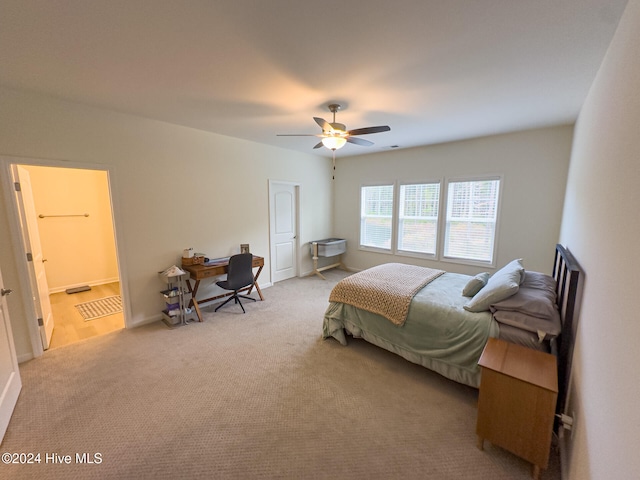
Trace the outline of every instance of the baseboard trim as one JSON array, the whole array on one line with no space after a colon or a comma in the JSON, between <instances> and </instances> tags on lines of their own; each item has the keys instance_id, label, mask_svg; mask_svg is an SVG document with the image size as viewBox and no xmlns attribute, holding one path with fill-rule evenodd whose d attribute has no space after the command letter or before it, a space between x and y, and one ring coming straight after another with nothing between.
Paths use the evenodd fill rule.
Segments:
<instances>
[{"instance_id":1,"label":"baseboard trim","mask_svg":"<svg viewBox=\"0 0 640 480\"><path fill-rule=\"evenodd\" d=\"M33 354L32 353L28 353L26 354L22 354L17 357L17 360L19 364L26 362L35 358Z\"/></svg>"},{"instance_id":2,"label":"baseboard trim","mask_svg":"<svg viewBox=\"0 0 640 480\"><path fill-rule=\"evenodd\" d=\"M87 285L91 286L95 286L107 284L116 282L120 282L118 277L114 277L112 278L104 279L100 280L96 280L88 282L84 282L51 288L49 290L49 294L64 292L68 289L75 288Z\"/></svg>"}]
</instances>

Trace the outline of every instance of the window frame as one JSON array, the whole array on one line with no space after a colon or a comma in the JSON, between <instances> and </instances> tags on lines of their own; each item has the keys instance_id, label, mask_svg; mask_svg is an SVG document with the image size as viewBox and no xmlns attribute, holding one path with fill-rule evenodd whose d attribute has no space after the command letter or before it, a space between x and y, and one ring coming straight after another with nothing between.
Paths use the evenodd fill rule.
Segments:
<instances>
[{"instance_id":1,"label":"window frame","mask_svg":"<svg viewBox=\"0 0 640 480\"><path fill-rule=\"evenodd\" d=\"M487 267L496 267L496 260L498 247L501 212L501 206L504 188L504 176L501 174L494 174L490 175L474 175L457 177L445 178L444 185L444 197L442 217L442 225L440 243L441 262ZM487 261L474 259L453 257L445 255L445 247L446 245L449 208L449 192L451 183L474 182L480 182L482 181L498 181L498 195L495 218L495 225L493 239L493 247L491 253L491 259Z\"/></svg>"}]
</instances>

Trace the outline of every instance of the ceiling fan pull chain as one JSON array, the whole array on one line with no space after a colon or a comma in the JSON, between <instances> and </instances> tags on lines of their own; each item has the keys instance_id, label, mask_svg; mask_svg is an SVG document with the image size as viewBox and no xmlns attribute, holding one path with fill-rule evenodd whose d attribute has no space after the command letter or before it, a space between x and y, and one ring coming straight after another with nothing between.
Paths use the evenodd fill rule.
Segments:
<instances>
[{"instance_id":1,"label":"ceiling fan pull chain","mask_svg":"<svg viewBox=\"0 0 640 480\"><path fill-rule=\"evenodd\" d=\"M332 151L333 155L333 171L332 180L335 180L335 172L336 168L335 163L335 150Z\"/></svg>"}]
</instances>

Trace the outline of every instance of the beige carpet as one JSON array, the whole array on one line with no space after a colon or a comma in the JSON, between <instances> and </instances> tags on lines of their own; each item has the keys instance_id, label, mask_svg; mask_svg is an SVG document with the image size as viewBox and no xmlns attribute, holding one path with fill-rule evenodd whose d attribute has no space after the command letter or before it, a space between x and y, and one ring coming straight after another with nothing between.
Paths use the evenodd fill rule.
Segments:
<instances>
[{"instance_id":1,"label":"beige carpet","mask_svg":"<svg viewBox=\"0 0 640 480\"><path fill-rule=\"evenodd\" d=\"M364 342L352 339L346 348L332 340L321 340L321 324L331 286L344 276L343 271L327 271L328 282L314 276L281 282L264 291L265 302L248 302L244 316L238 306L230 305L213 314L210 306L204 322L171 329L160 323L106 335L48 352L43 356L20 366L24 386L0 452L40 453L41 464L0 466L0 478L165 479L188 478L239 479L265 478L374 479L530 479L530 465L505 451L486 443L484 452L477 450L475 431L477 391L455 383ZM557 457L554 452L551 469L542 472L541 479L560 479ZM71 455L71 464L52 464L53 455ZM76 454L84 454L93 464L76 464Z\"/></svg>"}]
</instances>

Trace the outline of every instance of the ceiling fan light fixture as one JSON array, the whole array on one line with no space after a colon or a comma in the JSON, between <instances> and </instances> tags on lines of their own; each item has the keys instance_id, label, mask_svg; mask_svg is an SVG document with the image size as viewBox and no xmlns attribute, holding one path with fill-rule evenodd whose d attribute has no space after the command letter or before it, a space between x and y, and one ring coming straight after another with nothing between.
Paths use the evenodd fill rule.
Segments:
<instances>
[{"instance_id":1,"label":"ceiling fan light fixture","mask_svg":"<svg viewBox=\"0 0 640 480\"><path fill-rule=\"evenodd\" d=\"M322 144L326 147L334 151L343 147L347 143L347 139L345 137L337 136L329 136L322 138Z\"/></svg>"},{"instance_id":2,"label":"ceiling fan light fixture","mask_svg":"<svg viewBox=\"0 0 640 480\"><path fill-rule=\"evenodd\" d=\"M348 142L356 145L365 146L372 146L373 142L361 138L358 136L390 131L390 126L376 126L347 130L345 125L341 123L337 123L335 117L336 112L340 109L340 105L336 104L329 104L329 109L333 114L333 122L330 123L319 117L312 117L316 123L322 130L322 134L278 134L278 136L307 136L320 137L321 141L312 148L317 149L323 146L333 151L335 157L335 150L342 148Z\"/></svg>"}]
</instances>

